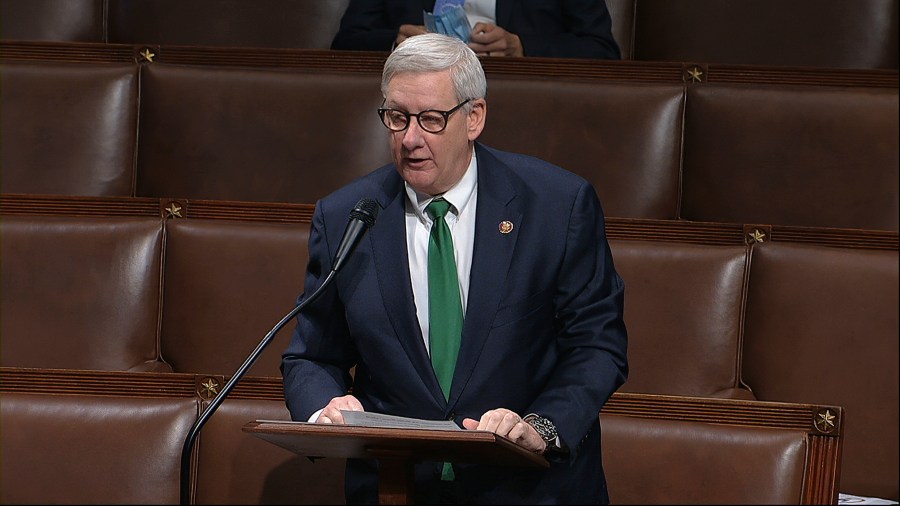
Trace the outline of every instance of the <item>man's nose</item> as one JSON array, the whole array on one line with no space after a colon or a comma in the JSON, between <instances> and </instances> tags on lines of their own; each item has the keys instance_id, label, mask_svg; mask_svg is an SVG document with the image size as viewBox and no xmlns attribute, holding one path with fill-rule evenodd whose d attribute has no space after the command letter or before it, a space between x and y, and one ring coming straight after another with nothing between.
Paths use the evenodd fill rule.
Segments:
<instances>
[{"instance_id":1,"label":"man's nose","mask_svg":"<svg viewBox=\"0 0 900 506\"><path fill-rule=\"evenodd\" d=\"M410 118L408 126L402 133L403 136L402 141L404 147L408 149L414 148L420 146L423 141L423 136L424 132L418 123L417 118Z\"/></svg>"}]
</instances>

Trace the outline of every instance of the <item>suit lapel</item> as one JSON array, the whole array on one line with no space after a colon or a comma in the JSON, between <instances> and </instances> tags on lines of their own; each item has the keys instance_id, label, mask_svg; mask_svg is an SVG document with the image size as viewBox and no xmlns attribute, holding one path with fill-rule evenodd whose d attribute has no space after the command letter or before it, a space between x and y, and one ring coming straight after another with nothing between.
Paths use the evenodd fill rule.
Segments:
<instances>
[{"instance_id":1,"label":"suit lapel","mask_svg":"<svg viewBox=\"0 0 900 506\"><path fill-rule=\"evenodd\" d=\"M415 304L410 279L406 234L405 213L405 193L403 183L396 170L392 170L384 179L383 192L377 199L383 210L379 213L378 222L370 232L373 245L375 266L381 295L395 334L414 368L428 389L442 406L445 400L425 347L422 334L415 311Z\"/></svg>"},{"instance_id":2,"label":"suit lapel","mask_svg":"<svg viewBox=\"0 0 900 506\"><path fill-rule=\"evenodd\" d=\"M522 219L521 210L514 200L515 192L507 176L508 167L476 143L476 155L478 159L478 194L472 264L468 299L461 346L451 391L448 410L456 403L475 369L498 308ZM507 233L501 232L501 221L513 223L513 229Z\"/></svg>"}]
</instances>

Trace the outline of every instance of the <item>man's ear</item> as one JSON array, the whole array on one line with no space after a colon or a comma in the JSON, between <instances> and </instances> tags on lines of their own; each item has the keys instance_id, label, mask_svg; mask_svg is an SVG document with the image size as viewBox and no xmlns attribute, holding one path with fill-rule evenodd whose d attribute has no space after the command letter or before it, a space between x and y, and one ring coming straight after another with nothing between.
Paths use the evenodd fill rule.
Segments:
<instances>
[{"instance_id":1,"label":"man's ear","mask_svg":"<svg viewBox=\"0 0 900 506\"><path fill-rule=\"evenodd\" d=\"M486 100L482 98L475 100L472 104L472 108L467 117L467 132L469 141L474 141L479 137L485 125L486 117Z\"/></svg>"}]
</instances>

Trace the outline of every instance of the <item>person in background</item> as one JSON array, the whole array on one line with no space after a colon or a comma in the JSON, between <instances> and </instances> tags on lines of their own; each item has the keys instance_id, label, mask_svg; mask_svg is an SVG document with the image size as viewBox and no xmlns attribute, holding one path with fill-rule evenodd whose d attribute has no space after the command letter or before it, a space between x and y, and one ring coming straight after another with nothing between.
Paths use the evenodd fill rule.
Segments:
<instances>
[{"instance_id":1,"label":"person in background","mask_svg":"<svg viewBox=\"0 0 900 506\"><path fill-rule=\"evenodd\" d=\"M326 291L298 315L294 334L281 359L285 398L293 421L345 424L343 411L363 411L428 420L451 420L463 429L491 431L551 461L549 469L426 462L415 465L414 501L488 504L607 503L608 494L602 466L599 412L627 377L627 334L623 316L624 284L617 272L606 236L604 215L594 188L583 178L535 157L495 150L476 141L487 121L486 79L477 55L460 39L431 32L403 40L385 61L381 86L384 102L378 113L388 132L393 161L317 201L310 232L305 294L313 293L329 271L354 204L368 198L381 209L373 226ZM348 459L345 481L347 503L376 503L378 484L378 460Z\"/></svg>"},{"instance_id":2,"label":"person in background","mask_svg":"<svg viewBox=\"0 0 900 506\"><path fill-rule=\"evenodd\" d=\"M611 15L604 0L466 0L464 6L472 30L469 45L479 56L533 56L616 60L621 58L620 50L611 32ZM423 18L423 11L431 12L435 2L427 0L350 0L331 48L342 50L388 51L408 37L426 33Z\"/></svg>"}]
</instances>

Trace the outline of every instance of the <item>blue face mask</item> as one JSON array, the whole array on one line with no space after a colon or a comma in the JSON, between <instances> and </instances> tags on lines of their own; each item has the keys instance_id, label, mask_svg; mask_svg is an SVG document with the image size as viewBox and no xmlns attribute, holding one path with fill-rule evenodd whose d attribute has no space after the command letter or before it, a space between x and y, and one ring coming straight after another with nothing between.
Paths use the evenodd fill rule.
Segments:
<instances>
[{"instance_id":1,"label":"blue face mask","mask_svg":"<svg viewBox=\"0 0 900 506\"><path fill-rule=\"evenodd\" d=\"M462 5L465 0L438 0L435 5L434 13L423 12L424 22L426 29L430 32L440 33L458 38L468 43L471 30L469 23Z\"/></svg>"}]
</instances>

